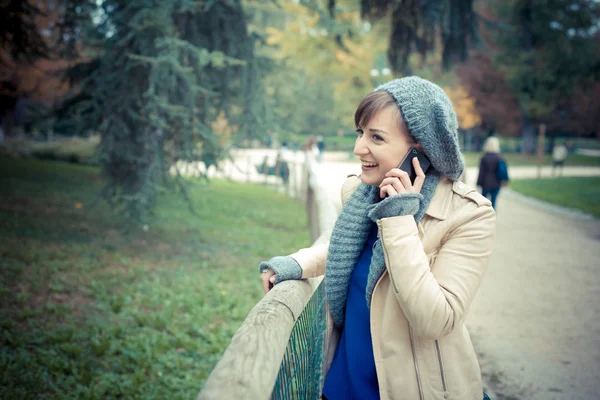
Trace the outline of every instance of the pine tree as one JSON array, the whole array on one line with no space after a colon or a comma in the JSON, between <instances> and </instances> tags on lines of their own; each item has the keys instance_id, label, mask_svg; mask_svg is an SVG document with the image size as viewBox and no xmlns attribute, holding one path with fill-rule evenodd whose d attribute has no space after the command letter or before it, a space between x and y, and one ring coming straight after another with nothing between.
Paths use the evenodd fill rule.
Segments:
<instances>
[{"instance_id":1,"label":"pine tree","mask_svg":"<svg viewBox=\"0 0 600 400\"><path fill-rule=\"evenodd\" d=\"M91 129L101 134L99 157L107 183L103 195L119 213L141 222L150 217L160 189L174 184L185 194L179 172L180 163L194 163L201 160L212 164L225 156L225 146L212 131L211 124L223 115L237 133L249 135L256 130L264 111L261 107L260 59L254 55L254 38L248 34L246 18L240 0L219 1L165 0L104 0L101 5L101 20L94 29L103 35L102 42L91 44L96 56L71 71L71 76L80 79L81 90L78 96L66 105L79 133ZM71 0L69 9L76 9L77 0Z\"/></svg>"}]
</instances>

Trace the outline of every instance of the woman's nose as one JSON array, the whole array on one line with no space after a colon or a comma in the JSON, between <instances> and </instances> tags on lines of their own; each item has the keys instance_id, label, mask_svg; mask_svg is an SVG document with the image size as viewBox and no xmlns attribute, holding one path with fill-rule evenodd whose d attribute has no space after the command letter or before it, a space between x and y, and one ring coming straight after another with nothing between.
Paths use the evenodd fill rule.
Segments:
<instances>
[{"instance_id":1,"label":"woman's nose","mask_svg":"<svg viewBox=\"0 0 600 400\"><path fill-rule=\"evenodd\" d=\"M357 157L358 156L364 155L368 153L368 149L364 142L364 136L362 137L358 137L355 143L354 149L354 153Z\"/></svg>"}]
</instances>

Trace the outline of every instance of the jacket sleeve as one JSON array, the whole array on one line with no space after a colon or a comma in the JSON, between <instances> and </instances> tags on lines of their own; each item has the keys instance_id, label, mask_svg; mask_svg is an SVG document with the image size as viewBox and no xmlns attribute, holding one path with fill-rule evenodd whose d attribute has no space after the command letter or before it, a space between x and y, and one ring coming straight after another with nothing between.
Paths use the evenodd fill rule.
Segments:
<instances>
[{"instance_id":1,"label":"jacket sleeve","mask_svg":"<svg viewBox=\"0 0 600 400\"><path fill-rule=\"evenodd\" d=\"M378 222L387 269L394 287L397 300L417 336L432 339L438 339L452 332L459 322L463 321L483 278L493 247L495 236L495 213L489 205L479 206L472 202L456 220L446 237L442 239L442 243L434 263L430 266L419 236L417 226L412 216L402 216L383 219Z\"/></svg>"}]
</instances>

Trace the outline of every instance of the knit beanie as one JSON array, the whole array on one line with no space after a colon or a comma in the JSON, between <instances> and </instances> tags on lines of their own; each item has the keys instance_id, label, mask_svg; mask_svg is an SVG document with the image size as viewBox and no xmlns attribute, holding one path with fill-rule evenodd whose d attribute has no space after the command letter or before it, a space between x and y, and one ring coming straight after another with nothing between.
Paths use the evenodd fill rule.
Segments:
<instances>
[{"instance_id":1,"label":"knit beanie","mask_svg":"<svg viewBox=\"0 0 600 400\"><path fill-rule=\"evenodd\" d=\"M430 81L414 76L393 80L378 87L374 90L384 90L393 97L400 109L402 117L410 132L422 147L436 171L454 181L458 180L464 169L464 161L459 149L458 136L458 124L455 112L448 97L440 87Z\"/></svg>"}]
</instances>

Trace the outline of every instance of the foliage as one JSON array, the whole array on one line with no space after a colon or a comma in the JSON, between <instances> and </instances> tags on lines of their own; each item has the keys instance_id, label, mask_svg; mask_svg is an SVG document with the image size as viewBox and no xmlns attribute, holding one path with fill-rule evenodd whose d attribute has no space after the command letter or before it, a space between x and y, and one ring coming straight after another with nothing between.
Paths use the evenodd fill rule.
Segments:
<instances>
[{"instance_id":1,"label":"foliage","mask_svg":"<svg viewBox=\"0 0 600 400\"><path fill-rule=\"evenodd\" d=\"M481 125L481 119L475 108L475 100L460 86L455 87L444 87L444 90L450 99L456 112L459 125L460 128L465 129L469 129Z\"/></svg>"},{"instance_id":2,"label":"foliage","mask_svg":"<svg viewBox=\"0 0 600 400\"><path fill-rule=\"evenodd\" d=\"M0 15L0 66L4 66L13 60L19 62L30 63L39 58L43 58L49 55L50 50L46 42L37 28L35 19L44 14L33 0L7 0L2 2L2 7L3 11Z\"/></svg>"},{"instance_id":3,"label":"foliage","mask_svg":"<svg viewBox=\"0 0 600 400\"><path fill-rule=\"evenodd\" d=\"M335 19L314 4L306 2L284 2L280 11L272 13L272 20L287 19L293 14L294 19L279 23L274 22L264 30L271 53L279 63L267 82L267 92L271 100L269 108L273 110L272 120L278 121L282 130L300 133L332 135L340 128L353 128L352 115L361 98L384 80L391 79L390 75L379 78L370 76L370 71L375 67L383 70L386 65L384 60L385 42L380 39L388 28L383 25L374 27L361 21L359 8L349 0L336 12ZM343 32L343 48L335 39Z\"/></svg>"},{"instance_id":4,"label":"foliage","mask_svg":"<svg viewBox=\"0 0 600 400\"><path fill-rule=\"evenodd\" d=\"M528 180L519 180L511 182L511 189L528 196L544 201L569 208L578 209L595 217L600 219L600 204L598 201L600 194L600 177L572 177L564 178L560 178Z\"/></svg>"},{"instance_id":5,"label":"foliage","mask_svg":"<svg viewBox=\"0 0 600 400\"><path fill-rule=\"evenodd\" d=\"M485 44L471 66L464 69L462 75L462 83L471 88L483 115L494 108L493 103L502 99L496 99L480 87L494 87L490 83L480 82L489 78L489 82L498 82L498 95L506 100L505 114L509 123L507 132L514 131L511 127L514 121L520 120L520 131L524 140L524 151L531 153L535 150L534 138L537 124L547 124L552 131L568 129L572 133L590 133L579 130L595 125L588 123L570 125L569 121L582 118L595 121L594 112L581 113L582 109L590 112L600 106L599 102L589 101L581 93L598 82L600 64L597 27L600 15L600 5L596 2L585 0L562 0L542 1L513 0L501 3L490 1L482 2L479 10L483 23L479 28ZM485 118L491 129L497 128L496 118ZM484 75L470 73L483 65ZM521 117L515 118L517 106Z\"/></svg>"},{"instance_id":6,"label":"foliage","mask_svg":"<svg viewBox=\"0 0 600 400\"><path fill-rule=\"evenodd\" d=\"M443 68L447 70L458 61L465 61L467 57L469 48L476 39L475 32L475 24L476 18L473 8L473 0L461 0L443 1L433 0L411 1L396 0L392 1L378 0L361 0L361 11L363 16L373 21L379 21L385 18L390 18L391 29L389 38L387 55L392 68L396 74L406 75L412 73L412 69L409 56L415 52L421 55L422 60L429 54L439 51L441 55L440 61Z\"/></svg>"},{"instance_id":7,"label":"foliage","mask_svg":"<svg viewBox=\"0 0 600 400\"><path fill-rule=\"evenodd\" d=\"M189 190L190 199L198 206L198 216L190 217L181 198L172 193L162 196L155 223L133 237L123 236L121 227L123 221L115 217L103 202L89 209L102 181L98 169L61 163L0 159L0 239L0 251L3 261L3 278L0 282L0 397L8 399L33 398L124 398L189 399L196 395L235 331L262 294L257 268L259 262L276 254L286 254L309 243L306 215L300 203L260 186L214 181L210 185L198 184Z\"/></svg>"},{"instance_id":8,"label":"foliage","mask_svg":"<svg viewBox=\"0 0 600 400\"><path fill-rule=\"evenodd\" d=\"M239 0L223 2L116 0L101 1L102 17L90 39L102 32L102 40L96 49L98 56L73 69L70 76L75 77L80 66L81 93L67 106L80 134L91 129L101 134L100 161L109 184L103 189L104 196L116 210L126 217L142 223L150 217L159 189L174 186L186 193L178 178L173 183L167 170L178 161L216 163L227 154L225 146L213 132L213 123L223 117L231 131L243 136L259 130L263 112L260 68L264 60L254 55L254 39L247 31L246 15ZM70 0L73 5L82 0Z\"/></svg>"},{"instance_id":9,"label":"foliage","mask_svg":"<svg viewBox=\"0 0 600 400\"><path fill-rule=\"evenodd\" d=\"M518 100L508 86L504 77L493 64L491 57L482 51L473 51L469 60L455 69L461 84L473 99L476 112L481 116L481 129L487 133L500 132L505 135L518 136L521 128L522 118Z\"/></svg>"},{"instance_id":10,"label":"foliage","mask_svg":"<svg viewBox=\"0 0 600 400\"><path fill-rule=\"evenodd\" d=\"M13 135L15 126L25 123L25 114L23 102L19 102L19 97L29 93L33 89L29 87L23 87L22 80L29 77L27 72L31 73L36 70L31 67L41 59L50 57L51 51L50 47L41 33L41 29L44 25L39 22L44 19L45 15L38 2L34 2L30 0L6 0L1 3L2 11L0 15L0 124L7 137Z\"/></svg>"},{"instance_id":11,"label":"foliage","mask_svg":"<svg viewBox=\"0 0 600 400\"><path fill-rule=\"evenodd\" d=\"M504 73L511 88L518 98L521 106L530 117L537 121L545 121L553 111L553 107L562 99L572 94L572 90L583 80L592 77L600 71L600 57L596 27L600 17L600 6L596 2L585 0L557 0L533 2L524 0L514 0L503 5L498 11L513 29L500 30L497 42L502 50L496 57L496 61Z\"/></svg>"}]
</instances>

